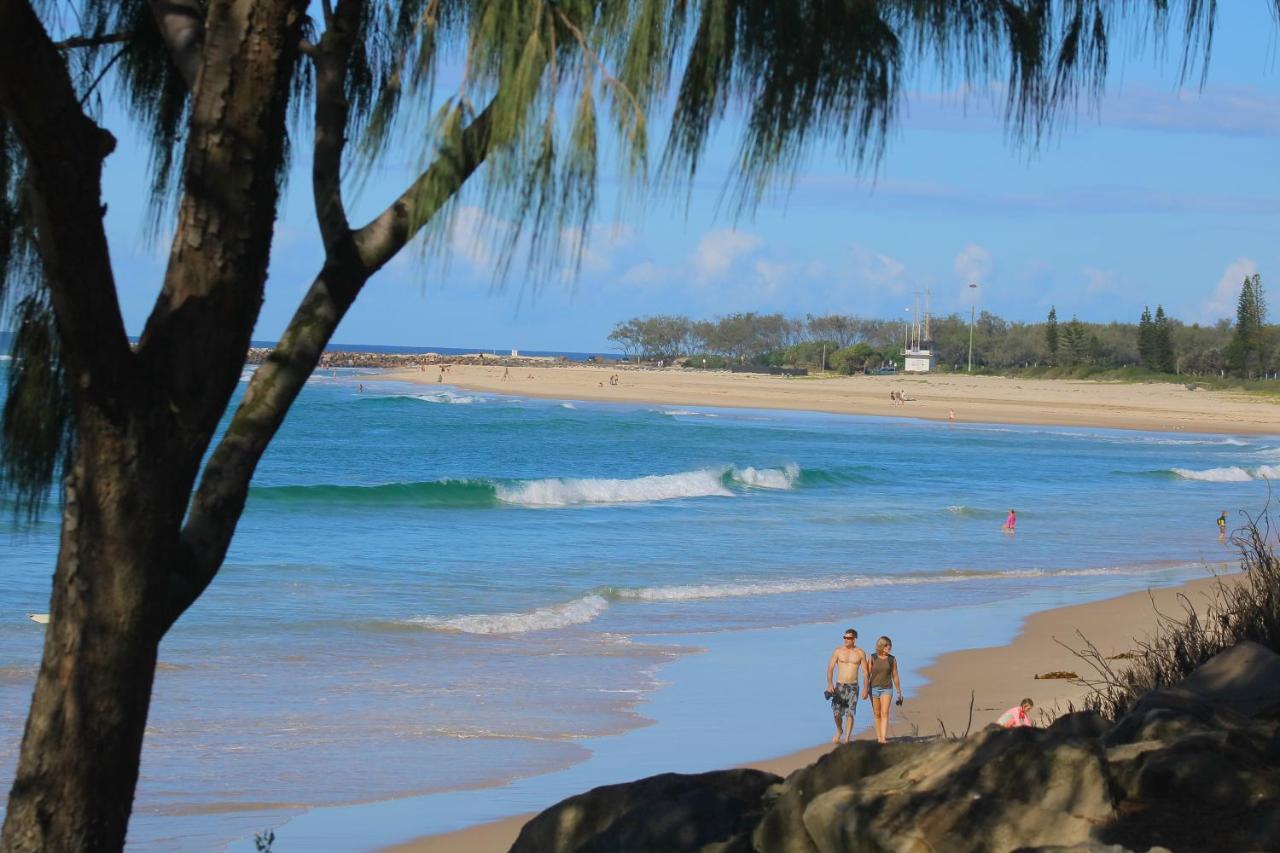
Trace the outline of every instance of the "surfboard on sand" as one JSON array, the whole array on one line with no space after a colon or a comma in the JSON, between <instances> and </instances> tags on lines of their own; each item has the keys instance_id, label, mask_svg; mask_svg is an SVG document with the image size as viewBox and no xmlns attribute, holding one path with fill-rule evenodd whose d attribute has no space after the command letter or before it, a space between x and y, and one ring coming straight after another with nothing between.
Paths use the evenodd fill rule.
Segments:
<instances>
[{"instance_id":1,"label":"surfboard on sand","mask_svg":"<svg viewBox=\"0 0 1280 853\"><path fill-rule=\"evenodd\" d=\"M38 624L48 624L49 620L49 614L45 613L28 613L27 617L34 622Z\"/></svg>"}]
</instances>

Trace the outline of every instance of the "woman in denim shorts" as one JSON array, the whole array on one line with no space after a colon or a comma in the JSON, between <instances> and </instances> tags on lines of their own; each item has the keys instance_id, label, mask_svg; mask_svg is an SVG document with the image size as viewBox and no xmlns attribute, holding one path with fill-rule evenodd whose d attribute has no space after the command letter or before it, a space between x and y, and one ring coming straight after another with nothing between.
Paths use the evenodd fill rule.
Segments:
<instances>
[{"instance_id":1,"label":"woman in denim shorts","mask_svg":"<svg viewBox=\"0 0 1280 853\"><path fill-rule=\"evenodd\" d=\"M898 695L897 703L901 704L903 697L896 658L891 654L892 642L888 636L882 636L877 640L875 654L870 656L870 676L867 681L867 688L864 697L869 695L874 715L878 742L882 744L886 742L890 709L890 703L895 687Z\"/></svg>"}]
</instances>

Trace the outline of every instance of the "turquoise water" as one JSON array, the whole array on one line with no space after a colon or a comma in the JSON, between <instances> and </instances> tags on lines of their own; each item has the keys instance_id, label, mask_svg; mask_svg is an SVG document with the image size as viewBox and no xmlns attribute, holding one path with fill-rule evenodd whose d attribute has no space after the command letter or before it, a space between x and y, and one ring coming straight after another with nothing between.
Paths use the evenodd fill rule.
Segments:
<instances>
[{"instance_id":1,"label":"turquoise water","mask_svg":"<svg viewBox=\"0 0 1280 853\"><path fill-rule=\"evenodd\" d=\"M211 588L165 639L146 743L132 847L181 848L186 826L276 824L302 809L488 786L555 773L585 760L589 741L636 729L671 663L704 641L757 629L841 621L869 624L882 613L995 606L1068 592L1075 598L1176 581L1232 559L1213 527L1219 510L1261 509L1269 477L1280 473L1280 437L1238 437L972 425L765 411L533 400L379 381L349 370L311 380L261 465L227 564ZM0 526L0 718L0 771L11 776L43 634L24 614L45 611L58 531L53 515L29 531L16 529L6 515ZM1019 510L1018 534L1006 537L999 528L1010 506ZM770 732L761 731L757 754L770 755ZM816 732L831 722L817 712Z\"/></svg>"}]
</instances>

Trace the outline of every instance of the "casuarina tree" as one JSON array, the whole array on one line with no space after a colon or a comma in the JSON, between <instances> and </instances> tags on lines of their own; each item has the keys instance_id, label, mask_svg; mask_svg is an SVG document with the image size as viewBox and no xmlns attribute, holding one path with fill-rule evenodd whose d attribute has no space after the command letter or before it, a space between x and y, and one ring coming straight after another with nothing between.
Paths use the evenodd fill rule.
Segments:
<instances>
[{"instance_id":1,"label":"casuarina tree","mask_svg":"<svg viewBox=\"0 0 1280 853\"><path fill-rule=\"evenodd\" d=\"M647 178L649 114L670 108L669 134L655 170L677 187L696 173L709 133L728 114L741 137L734 197L748 209L773 180L793 173L808 142L833 141L856 165L878 157L905 97L908 63L937 68L966 85L1006 77L1007 119L1016 137L1034 142L1063 112L1101 91L1120 30L1185 34L1189 58L1208 48L1215 4L1183 0L792 0L507 0L146 0L0 0L0 281L18 327L3 426L0 476L19 507L37 513L60 479L61 534L43 653L0 843L4 850L118 850L124 845L161 637L214 580L234 534L255 467L337 326L365 285L425 227L440 227L464 193L503 219L498 258L528 251L535 269L570 261L582 248L595 199L599 151L617 149L624 172ZM156 216L175 210L167 265L139 338L128 337L103 224L102 167L118 143L107 118L150 140ZM288 326L232 412L228 413L264 293L282 182L293 157L306 157L323 257ZM347 191L351 178L407 139L421 140L424 168L366 222L351 222Z\"/></svg>"}]
</instances>

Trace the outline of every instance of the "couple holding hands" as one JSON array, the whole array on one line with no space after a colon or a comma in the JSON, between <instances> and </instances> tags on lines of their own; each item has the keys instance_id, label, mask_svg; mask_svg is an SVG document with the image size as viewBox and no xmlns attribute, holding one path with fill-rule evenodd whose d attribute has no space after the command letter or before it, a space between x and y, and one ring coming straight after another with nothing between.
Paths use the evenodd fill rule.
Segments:
<instances>
[{"instance_id":1,"label":"couple holding hands","mask_svg":"<svg viewBox=\"0 0 1280 853\"><path fill-rule=\"evenodd\" d=\"M843 644L832 653L826 672L827 689L823 696L830 700L836 729L832 743L851 741L858 694L859 670L864 673L862 698L870 698L875 720L876 735L879 743L886 743L891 698L896 688L897 704L901 705L903 698L896 658L891 654L892 642L888 636L878 637L874 654L868 654L856 646L857 631L849 627L843 634Z\"/></svg>"}]
</instances>

